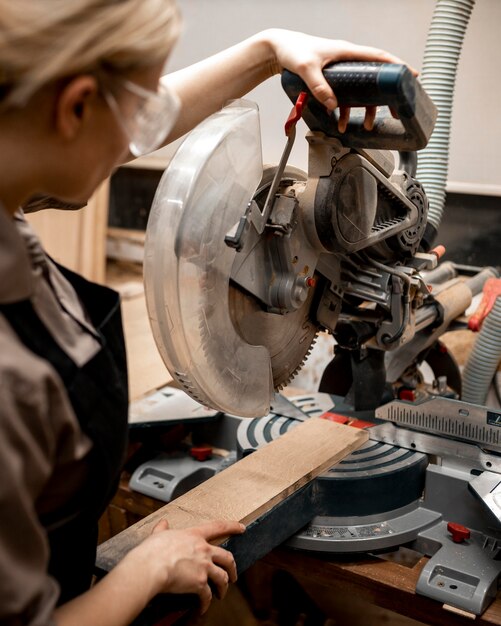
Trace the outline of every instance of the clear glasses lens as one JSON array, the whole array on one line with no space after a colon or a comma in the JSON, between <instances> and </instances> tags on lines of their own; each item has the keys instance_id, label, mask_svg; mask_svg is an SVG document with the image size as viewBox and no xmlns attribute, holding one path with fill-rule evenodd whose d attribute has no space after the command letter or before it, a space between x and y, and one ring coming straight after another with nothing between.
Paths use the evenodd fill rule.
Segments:
<instances>
[{"instance_id":1,"label":"clear glasses lens","mask_svg":"<svg viewBox=\"0 0 501 626\"><path fill-rule=\"evenodd\" d=\"M180 108L180 102L176 95L160 82L158 92L144 99L135 115L128 120L130 144L130 151L135 157L152 152L160 146L171 130L177 120Z\"/></svg>"},{"instance_id":2,"label":"clear glasses lens","mask_svg":"<svg viewBox=\"0 0 501 626\"><path fill-rule=\"evenodd\" d=\"M136 112L130 118L122 113L114 96L107 90L103 91L107 102L129 139L129 150L136 157L150 153L159 148L164 140L172 129L179 115L180 105L178 97L165 84L159 83L158 92L151 92L130 81L125 80L120 83L126 90L140 97L140 103Z\"/></svg>"}]
</instances>

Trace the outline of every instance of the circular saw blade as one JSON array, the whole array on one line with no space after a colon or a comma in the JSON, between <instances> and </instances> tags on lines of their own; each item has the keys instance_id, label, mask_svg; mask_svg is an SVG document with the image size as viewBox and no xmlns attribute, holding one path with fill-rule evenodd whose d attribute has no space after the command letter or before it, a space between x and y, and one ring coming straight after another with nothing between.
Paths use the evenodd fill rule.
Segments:
<instances>
[{"instance_id":1,"label":"circular saw blade","mask_svg":"<svg viewBox=\"0 0 501 626\"><path fill-rule=\"evenodd\" d=\"M290 382L298 372L309 355L319 329L310 319L310 308L314 290L310 290L308 297L299 309L284 315L271 313L264 310L256 298L245 292L235 285L230 285L229 296L230 315L237 332L249 343L255 345L265 345L269 353L274 387L278 391Z\"/></svg>"},{"instance_id":2,"label":"circular saw blade","mask_svg":"<svg viewBox=\"0 0 501 626\"><path fill-rule=\"evenodd\" d=\"M242 216L261 179L262 169L259 118L256 105L245 101L236 101L209 118L190 133L178 150L161 180L151 210L147 230L144 267L146 299L153 333L160 353L171 374L191 397L208 406L232 414L251 417L264 415L268 412L273 390L269 351L264 346L250 344L236 332L229 313L229 280L236 251L225 244L224 236Z\"/></svg>"},{"instance_id":3,"label":"circular saw blade","mask_svg":"<svg viewBox=\"0 0 501 626\"><path fill-rule=\"evenodd\" d=\"M282 314L267 312L255 297L234 283L230 283L229 301L231 318L238 333L250 344L266 346L270 356L274 390L280 390L295 377L308 357L320 328L311 320L310 313L311 305L315 292L315 288L310 288L307 298L298 310ZM253 198L262 210L277 169L276 165L265 165L260 183ZM307 181L307 174L296 167L287 165L281 177L280 187L285 187L297 181Z\"/></svg>"}]
</instances>

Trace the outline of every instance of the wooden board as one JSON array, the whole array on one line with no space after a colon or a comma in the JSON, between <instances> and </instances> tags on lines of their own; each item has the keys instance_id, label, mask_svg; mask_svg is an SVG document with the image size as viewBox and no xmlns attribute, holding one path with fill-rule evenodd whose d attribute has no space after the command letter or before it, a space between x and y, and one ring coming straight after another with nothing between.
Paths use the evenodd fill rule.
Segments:
<instances>
[{"instance_id":1,"label":"wooden board","mask_svg":"<svg viewBox=\"0 0 501 626\"><path fill-rule=\"evenodd\" d=\"M129 396L131 402L140 398L172 382L172 377L165 366L157 348L152 333L146 306L144 290L142 265L124 261L109 261L107 265L106 280L107 285L119 292L121 297L123 323L127 353L129 380Z\"/></svg>"},{"instance_id":2,"label":"wooden board","mask_svg":"<svg viewBox=\"0 0 501 626\"><path fill-rule=\"evenodd\" d=\"M138 230L109 227L107 230L107 254L109 259L126 260L138 263L142 263L144 258L144 247L146 232Z\"/></svg>"},{"instance_id":3,"label":"wooden board","mask_svg":"<svg viewBox=\"0 0 501 626\"><path fill-rule=\"evenodd\" d=\"M106 542L99 547L97 563L100 569L108 571L132 549L150 534L154 526L162 519L167 519L171 528L181 529L218 519L237 520L247 524L259 519L317 476L359 447L368 439L368 432L317 418L311 418L288 432L284 435L236 463Z\"/></svg>"},{"instance_id":4,"label":"wooden board","mask_svg":"<svg viewBox=\"0 0 501 626\"><path fill-rule=\"evenodd\" d=\"M129 394L132 401L171 382L172 378L161 358L155 343L152 333L147 312L144 293L140 293L131 298L122 299L122 309L129 375Z\"/></svg>"}]
</instances>

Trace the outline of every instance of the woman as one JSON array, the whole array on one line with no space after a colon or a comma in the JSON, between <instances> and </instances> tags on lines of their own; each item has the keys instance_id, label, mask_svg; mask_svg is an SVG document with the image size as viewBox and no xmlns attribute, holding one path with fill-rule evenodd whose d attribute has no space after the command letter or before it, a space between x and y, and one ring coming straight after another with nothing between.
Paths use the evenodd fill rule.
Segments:
<instances>
[{"instance_id":1,"label":"woman","mask_svg":"<svg viewBox=\"0 0 501 626\"><path fill-rule=\"evenodd\" d=\"M222 521L183 531L168 530L167 522L161 522L150 537L134 550L102 581L88 591L95 553L96 523L114 491L125 449L127 408L125 360L117 295L60 267L46 256L18 208L38 194L48 195L69 206L84 204L102 180L120 163L179 137L230 99L239 97L285 67L302 75L316 97L331 111L336 107L335 96L324 80L320 69L330 61L352 59L400 62L397 58L379 50L278 30L267 30L199 64L175 73L159 84L163 67L180 29L178 12L170 0L0 0L0 472L0 623L8 625L127 625L154 595L163 592L199 594L203 612L211 601L210 581L221 597L236 576L232 554L209 543L213 538L244 531L238 522ZM374 112L369 110L366 122L370 127Z\"/></svg>"}]
</instances>

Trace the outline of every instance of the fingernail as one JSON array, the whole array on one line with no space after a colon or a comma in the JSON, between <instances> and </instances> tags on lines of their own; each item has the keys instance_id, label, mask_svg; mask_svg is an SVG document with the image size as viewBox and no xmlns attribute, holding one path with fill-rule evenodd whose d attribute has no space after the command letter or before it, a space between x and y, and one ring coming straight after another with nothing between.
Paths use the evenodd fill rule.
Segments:
<instances>
[{"instance_id":1,"label":"fingernail","mask_svg":"<svg viewBox=\"0 0 501 626\"><path fill-rule=\"evenodd\" d=\"M338 106L337 102L335 98L329 98L324 102L324 106L329 110L332 111Z\"/></svg>"},{"instance_id":2,"label":"fingernail","mask_svg":"<svg viewBox=\"0 0 501 626\"><path fill-rule=\"evenodd\" d=\"M240 527L242 531L245 531L246 530L246 526L244 524L240 523Z\"/></svg>"}]
</instances>

